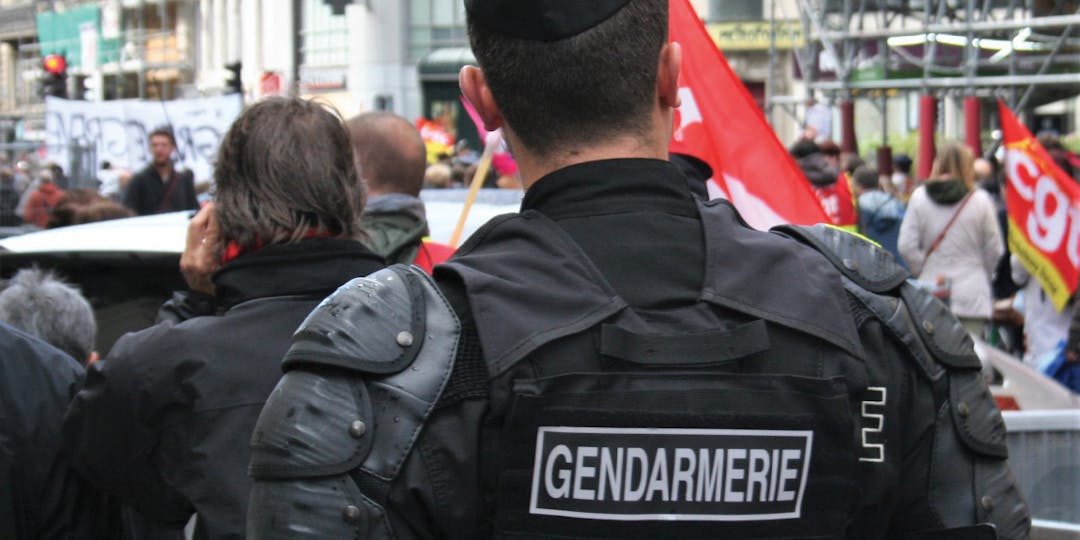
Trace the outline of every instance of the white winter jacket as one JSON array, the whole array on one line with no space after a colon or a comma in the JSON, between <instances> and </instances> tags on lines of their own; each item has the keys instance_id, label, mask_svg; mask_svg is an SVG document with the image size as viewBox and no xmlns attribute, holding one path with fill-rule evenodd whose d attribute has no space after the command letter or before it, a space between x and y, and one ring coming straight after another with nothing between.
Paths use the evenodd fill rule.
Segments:
<instances>
[{"instance_id":1,"label":"white winter jacket","mask_svg":"<svg viewBox=\"0 0 1080 540\"><path fill-rule=\"evenodd\" d=\"M959 317L990 319L993 307L991 282L996 264L1005 250L996 217L995 205L989 194L977 188L936 250L926 259L927 252L959 206L960 202L949 205L939 205L928 196L925 186L919 186L912 194L899 231L898 250L907 262L912 274L922 281L935 282L940 275L951 279L951 309Z\"/></svg>"}]
</instances>

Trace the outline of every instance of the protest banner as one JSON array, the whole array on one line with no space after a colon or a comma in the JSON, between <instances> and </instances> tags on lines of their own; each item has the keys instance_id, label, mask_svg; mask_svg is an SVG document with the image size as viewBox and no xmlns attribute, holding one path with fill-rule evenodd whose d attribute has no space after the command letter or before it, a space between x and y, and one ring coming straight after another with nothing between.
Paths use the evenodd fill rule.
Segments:
<instances>
[{"instance_id":1,"label":"protest banner","mask_svg":"<svg viewBox=\"0 0 1080 540\"><path fill-rule=\"evenodd\" d=\"M176 158L178 167L191 170L197 182L211 181L213 164L221 140L243 107L239 95L224 96L168 101L119 100L94 102L47 97L45 118L47 159L62 165L68 163L69 144L95 147L97 163L104 161L136 171L147 165L151 159L147 135L157 127L171 125L177 142Z\"/></svg>"}]
</instances>

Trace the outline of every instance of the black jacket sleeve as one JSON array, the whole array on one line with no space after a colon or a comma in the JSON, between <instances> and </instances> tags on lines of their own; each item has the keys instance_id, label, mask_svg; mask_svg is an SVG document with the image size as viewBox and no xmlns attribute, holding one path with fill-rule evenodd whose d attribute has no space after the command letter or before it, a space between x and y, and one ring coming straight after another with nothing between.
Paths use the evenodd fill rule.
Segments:
<instances>
[{"instance_id":1,"label":"black jacket sleeve","mask_svg":"<svg viewBox=\"0 0 1080 540\"><path fill-rule=\"evenodd\" d=\"M156 426L165 421L168 409L184 404L183 396L165 384L158 384L172 376L171 370L155 369L156 359L172 357L178 353L179 344L163 335L171 325L159 325L137 333L126 335L117 342L107 358L90 366L85 385L72 402L64 422L64 439L71 453L74 467L95 485L154 520L166 524L184 524L193 511L179 494L165 482L154 462L154 451L159 442Z\"/></svg>"},{"instance_id":2,"label":"black jacket sleeve","mask_svg":"<svg viewBox=\"0 0 1080 540\"><path fill-rule=\"evenodd\" d=\"M65 407L83 379L83 368L67 355L29 335L0 323L0 411L0 536L16 539L38 539L103 538L104 516L101 497L72 470L63 451L61 428Z\"/></svg>"},{"instance_id":3,"label":"black jacket sleeve","mask_svg":"<svg viewBox=\"0 0 1080 540\"><path fill-rule=\"evenodd\" d=\"M197 291L175 291L172 297L161 306L157 314L156 324L176 324L195 317L212 315L216 313L218 305L216 297Z\"/></svg>"},{"instance_id":4,"label":"black jacket sleeve","mask_svg":"<svg viewBox=\"0 0 1080 540\"><path fill-rule=\"evenodd\" d=\"M124 196L124 204L138 215L146 215L154 213L156 208L152 207L148 200L148 182L152 181L145 171L135 174L132 178L127 187Z\"/></svg>"}]
</instances>

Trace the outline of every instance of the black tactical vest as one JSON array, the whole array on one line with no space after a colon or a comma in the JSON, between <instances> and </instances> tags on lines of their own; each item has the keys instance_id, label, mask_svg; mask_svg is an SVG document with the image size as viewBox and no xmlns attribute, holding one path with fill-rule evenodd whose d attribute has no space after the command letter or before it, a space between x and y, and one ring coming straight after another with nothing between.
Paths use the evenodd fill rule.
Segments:
<instances>
[{"instance_id":1,"label":"black tactical vest","mask_svg":"<svg viewBox=\"0 0 1080 540\"><path fill-rule=\"evenodd\" d=\"M861 459L876 458L874 447L861 444L862 404L877 398L867 381L862 349L839 272L817 252L790 239L748 230L726 202L702 203L707 268L697 303L655 311L636 308L624 302L571 238L556 224L535 210L504 218L482 229L443 270L457 273L465 287L491 377L491 416L483 432L486 482L494 510L497 538L841 538L857 500L857 480L852 473Z\"/></svg>"}]
</instances>

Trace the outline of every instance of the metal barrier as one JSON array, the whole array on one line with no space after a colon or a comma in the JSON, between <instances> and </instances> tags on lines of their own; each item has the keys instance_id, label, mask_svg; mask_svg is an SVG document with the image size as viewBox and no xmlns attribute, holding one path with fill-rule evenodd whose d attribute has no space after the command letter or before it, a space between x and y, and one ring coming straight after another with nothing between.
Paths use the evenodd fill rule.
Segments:
<instances>
[{"instance_id":1,"label":"metal barrier","mask_svg":"<svg viewBox=\"0 0 1080 540\"><path fill-rule=\"evenodd\" d=\"M1080 409L1050 410L1005 411L1003 417L1006 425L1010 467L1030 506L1034 523L1032 538L1080 538Z\"/></svg>"},{"instance_id":2,"label":"metal barrier","mask_svg":"<svg viewBox=\"0 0 1080 540\"><path fill-rule=\"evenodd\" d=\"M65 178L58 182L63 189L97 189L98 185L97 173L98 167L96 146L72 139L65 147L68 158L65 163L56 163L63 169ZM60 147L40 142L16 142L14 143L0 143L0 155L5 155L12 165L21 160L29 162L31 166L31 173L35 173L50 160L41 156L50 154L52 149L60 150Z\"/></svg>"}]
</instances>

